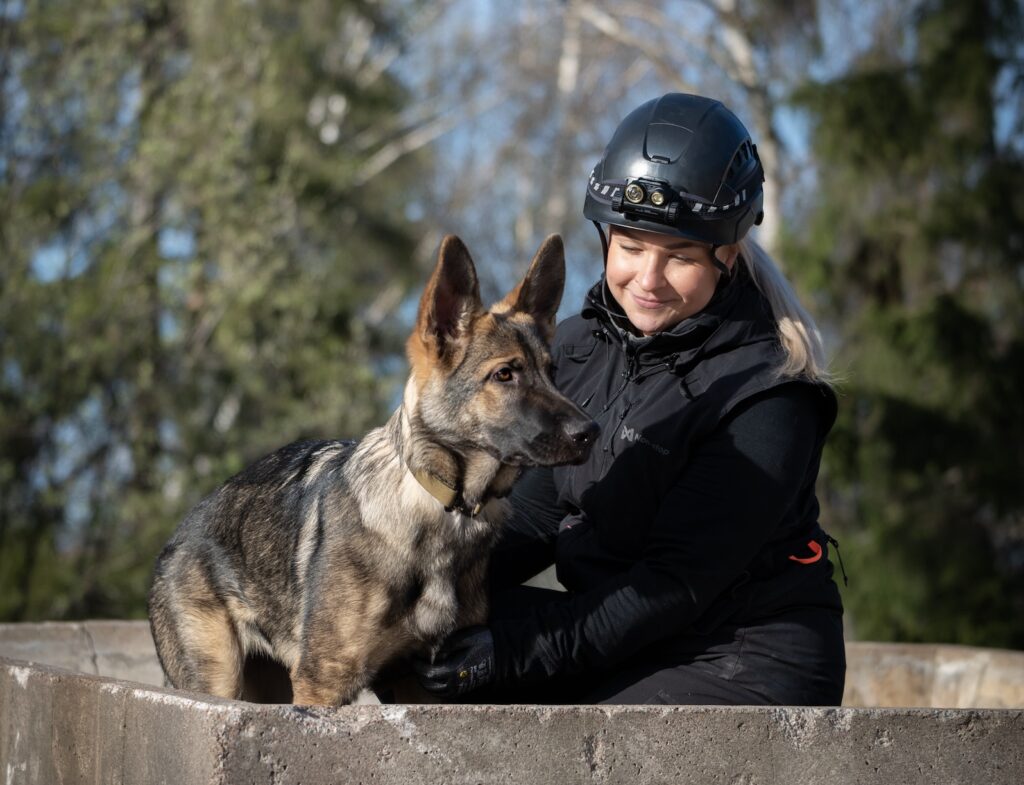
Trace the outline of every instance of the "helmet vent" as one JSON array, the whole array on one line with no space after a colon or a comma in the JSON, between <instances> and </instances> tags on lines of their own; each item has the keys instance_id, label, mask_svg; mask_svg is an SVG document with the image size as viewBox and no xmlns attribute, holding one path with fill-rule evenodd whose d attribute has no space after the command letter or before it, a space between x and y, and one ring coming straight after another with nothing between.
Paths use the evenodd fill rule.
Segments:
<instances>
[{"instance_id":1,"label":"helmet vent","mask_svg":"<svg viewBox=\"0 0 1024 785\"><path fill-rule=\"evenodd\" d=\"M747 164L754 156L752 145L749 138L738 148L730 164L728 171L729 178L735 177L745 168Z\"/></svg>"}]
</instances>

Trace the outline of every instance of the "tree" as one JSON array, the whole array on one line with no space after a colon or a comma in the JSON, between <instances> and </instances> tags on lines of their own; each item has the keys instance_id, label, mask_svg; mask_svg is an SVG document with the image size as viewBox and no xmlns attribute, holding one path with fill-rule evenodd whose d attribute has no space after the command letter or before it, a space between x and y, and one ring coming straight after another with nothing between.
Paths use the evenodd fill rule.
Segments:
<instances>
[{"instance_id":1,"label":"tree","mask_svg":"<svg viewBox=\"0 0 1024 785\"><path fill-rule=\"evenodd\" d=\"M418 95L430 96L431 113L462 119L448 135L435 141L438 158L444 161L421 204L429 224L454 228L490 262L482 270L488 288L496 294L515 278L508 264L524 264L544 235L557 231L566 239L569 269L566 310L577 307L584 291L599 272L597 234L580 215L586 178L619 120L641 102L668 91L696 92L721 97L750 126L768 170L766 222L758 231L762 243L774 245L786 205L785 194L799 171L781 129L787 94L805 75L808 62L817 55L817 3L756 0L673 0L663 3L615 2L608 0L528 0L500 10L474 0L440 2L437 18L405 56Z\"/></svg>"},{"instance_id":2,"label":"tree","mask_svg":"<svg viewBox=\"0 0 1024 785\"><path fill-rule=\"evenodd\" d=\"M5 4L0 11L0 354L0 617L15 618L140 614L154 556L176 522L201 495L262 453L295 438L355 436L379 420L394 376L397 339L381 318L415 277L413 233L405 211L410 182L421 176L425 157L406 156L364 178L362 164L392 140L387 133L408 97L388 66L412 3L383 6L347 0L212 2L201 0L100 1Z\"/></svg>"},{"instance_id":3,"label":"tree","mask_svg":"<svg viewBox=\"0 0 1024 785\"><path fill-rule=\"evenodd\" d=\"M814 117L818 182L805 236L792 236L789 252L808 288L824 293L818 306L840 338L839 369L844 378L841 414L826 457L829 512L845 532L851 580L847 601L858 637L1024 646L1024 489L1019 482L1024 462L1024 272L1024 203L1019 186L1024 170L1019 104L1007 99L1022 85L1021 12L1017 3L931 0L918 4L845 74L805 88L798 96Z\"/></svg>"}]
</instances>

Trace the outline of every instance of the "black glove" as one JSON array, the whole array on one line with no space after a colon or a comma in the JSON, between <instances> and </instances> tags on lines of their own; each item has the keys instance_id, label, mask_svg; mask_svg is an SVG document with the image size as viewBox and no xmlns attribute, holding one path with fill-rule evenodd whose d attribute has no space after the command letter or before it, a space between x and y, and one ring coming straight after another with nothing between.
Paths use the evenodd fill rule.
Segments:
<instances>
[{"instance_id":1,"label":"black glove","mask_svg":"<svg viewBox=\"0 0 1024 785\"><path fill-rule=\"evenodd\" d=\"M474 626L459 630L446 639L431 659L416 657L413 661L413 668L422 687L433 694L444 697L454 697L479 688L492 682L495 678L494 640L487 626Z\"/></svg>"}]
</instances>

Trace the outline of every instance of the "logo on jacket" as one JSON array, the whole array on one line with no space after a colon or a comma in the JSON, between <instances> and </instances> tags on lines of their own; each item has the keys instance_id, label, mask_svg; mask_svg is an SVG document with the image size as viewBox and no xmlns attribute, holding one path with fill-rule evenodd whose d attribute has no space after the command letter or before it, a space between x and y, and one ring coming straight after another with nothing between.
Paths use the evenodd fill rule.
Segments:
<instances>
[{"instance_id":1,"label":"logo on jacket","mask_svg":"<svg viewBox=\"0 0 1024 785\"><path fill-rule=\"evenodd\" d=\"M655 444L649 440L641 433L635 429L624 425L619 436L622 440L643 445L649 447L662 455L667 455L671 452L662 445Z\"/></svg>"}]
</instances>

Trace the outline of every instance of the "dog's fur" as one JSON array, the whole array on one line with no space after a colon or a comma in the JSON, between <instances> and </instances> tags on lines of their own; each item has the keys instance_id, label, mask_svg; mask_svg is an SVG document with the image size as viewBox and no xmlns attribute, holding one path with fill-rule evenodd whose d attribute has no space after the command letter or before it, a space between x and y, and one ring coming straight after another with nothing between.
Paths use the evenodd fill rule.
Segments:
<instances>
[{"instance_id":1,"label":"dog's fur","mask_svg":"<svg viewBox=\"0 0 1024 785\"><path fill-rule=\"evenodd\" d=\"M350 702L386 664L417 651L429 652L455 629L485 622L487 555L508 508L504 499L523 467L583 461L596 437L596 424L551 384L548 347L564 282L564 256L560 237L550 236L540 248L523 282L488 312L482 308L474 265L462 241L450 235L442 243L436 268L421 299L417 323L406 347L412 370L401 405L385 425L370 432L361 442L299 442L278 450L237 475L194 508L159 555L149 602L150 621L160 660L172 686L233 698L255 694L246 683L246 660L270 658L287 668L295 703L336 705Z\"/></svg>"}]
</instances>

